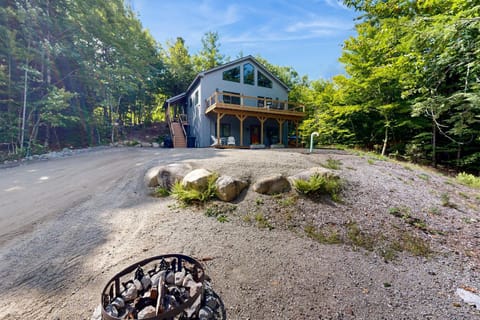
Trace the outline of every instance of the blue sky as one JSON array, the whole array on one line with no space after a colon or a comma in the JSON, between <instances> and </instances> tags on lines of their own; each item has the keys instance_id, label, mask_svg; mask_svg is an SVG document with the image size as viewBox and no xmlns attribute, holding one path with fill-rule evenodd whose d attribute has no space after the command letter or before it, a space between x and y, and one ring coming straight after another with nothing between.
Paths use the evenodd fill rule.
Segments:
<instances>
[{"instance_id":1,"label":"blue sky","mask_svg":"<svg viewBox=\"0 0 480 320\"><path fill-rule=\"evenodd\" d=\"M130 4L141 20L143 25L163 47L167 40L174 41L177 36L184 38L191 54L201 50L201 38L207 31L218 31L220 38L221 52L233 59L237 58L241 52L245 55L260 55L273 64L293 67L302 75L308 75L311 80L322 78L329 79L336 74L344 73L343 66L337 61L341 54L341 46L344 40L355 35L354 19L358 14L344 6L339 0L245 0L241 1L215 0L129 0Z\"/></svg>"}]
</instances>

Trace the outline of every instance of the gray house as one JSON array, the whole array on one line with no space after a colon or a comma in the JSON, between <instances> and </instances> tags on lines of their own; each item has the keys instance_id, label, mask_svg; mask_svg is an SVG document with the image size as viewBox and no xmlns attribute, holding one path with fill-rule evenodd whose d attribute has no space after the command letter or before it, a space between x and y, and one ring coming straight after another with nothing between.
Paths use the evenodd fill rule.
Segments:
<instances>
[{"instance_id":1,"label":"gray house","mask_svg":"<svg viewBox=\"0 0 480 320\"><path fill-rule=\"evenodd\" d=\"M303 106L299 106L288 102L288 87L251 56L247 56L239 59L200 73L196 77L184 93L170 98L166 102L166 113L174 143L174 147L207 147L211 146L226 147L263 147L288 145L288 132L295 132L298 138L298 124L305 115Z\"/></svg>"}]
</instances>

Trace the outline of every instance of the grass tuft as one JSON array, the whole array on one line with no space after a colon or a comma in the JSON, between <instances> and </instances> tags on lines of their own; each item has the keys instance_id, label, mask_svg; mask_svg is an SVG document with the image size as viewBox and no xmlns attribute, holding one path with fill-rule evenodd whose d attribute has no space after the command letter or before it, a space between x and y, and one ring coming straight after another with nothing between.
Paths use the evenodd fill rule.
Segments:
<instances>
[{"instance_id":1,"label":"grass tuft","mask_svg":"<svg viewBox=\"0 0 480 320\"><path fill-rule=\"evenodd\" d=\"M309 180L305 180L299 179L295 181L294 186L297 192L306 195L311 195L326 194L330 195L333 201L339 201L339 194L341 190L341 182L338 177L322 176L318 174L313 174Z\"/></svg>"},{"instance_id":2,"label":"grass tuft","mask_svg":"<svg viewBox=\"0 0 480 320\"><path fill-rule=\"evenodd\" d=\"M351 222L346 225L347 229L347 234L346 232L347 237L353 246L360 247L365 249L369 251L373 251L377 241L374 236L367 234L361 230L358 226L356 222Z\"/></svg>"},{"instance_id":3,"label":"grass tuft","mask_svg":"<svg viewBox=\"0 0 480 320\"><path fill-rule=\"evenodd\" d=\"M153 196L158 197L168 197L170 194L170 190L166 189L168 188L160 187L156 187L154 191L153 192Z\"/></svg>"},{"instance_id":4,"label":"grass tuft","mask_svg":"<svg viewBox=\"0 0 480 320\"><path fill-rule=\"evenodd\" d=\"M331 158L328 158L325 163L322 164L323 167L334 170L338 170L341 169L342 162L339 160Z\"/></svg>"},{"instance_id":5,"label":"grass tuft","mask_svg":"<svg viewBox=\"0 0 480 320\"><path fill-rule=\"evenodd\" d=\"M304 229L304 230L308 237L320 243L325 244L339 244L344 242L338 232L334 229L330 227L325 227L319 230L318 230L312 225L307 225Z\"/></svg>"},{"instance_id":6,"label":"grass tuft","mask_svg":"<svg viewBox=\"0 0 480 320\"><path fill-rule=\"evenodd\" d=\"M213 174L208 180L207 186L204 191L200 191L183 187L182 182L177 182L173 185L171 193L173 197L185 204L199 203L203 203L215 197L216 186L215 183L219 175Z\"/></svg>"}]
</instances>

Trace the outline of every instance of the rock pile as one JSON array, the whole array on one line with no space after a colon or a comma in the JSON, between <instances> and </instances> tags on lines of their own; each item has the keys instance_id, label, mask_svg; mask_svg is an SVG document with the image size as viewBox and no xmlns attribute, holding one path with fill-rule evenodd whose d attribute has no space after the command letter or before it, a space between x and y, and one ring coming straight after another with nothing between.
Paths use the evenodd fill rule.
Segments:
<instances>
[{"instance_id":1,"label":"rock pile","mask_svg":"<svg viewBox=\"0 0 480 320\"><path fill-rule=\"evenodd\" d=\"M203 168L192 170L192 166L188 164L178 163L161 166L153 167L146 172L144 180L148 187L161 187L170 190L174 183L181 182L184 187L202 191L205 189L209 179L215 174ZM281 174L277 174L258 178L253 186L253 191L262 194L271 195L289 192L297 180L308 180L315 175L338 179L339 175L333 171L322 167L314 167L302 171L292 176L286 177ZM221 175L216 181L216 197L221 200L227 202L235 200L245 188L249 186L248 182L226 175Z\"/></svg>"},{"instance_id":2,"label":"rock pile","mask_svg":"<svg viewBox=\"0 0 480 320\"><path fill-rule=\"evenodd\" d=\"M167 255L148 259L159 263L144 265L142 261L135 270L135 266L128 268L122 272L107 285L102 295L102 320L131 319L225 319L225 310L223 304L205 279L204 271L200 264L190 257L179 255ZM126 278L127 282L121 282L121 278Z\"/></svg>"}]
</instances>

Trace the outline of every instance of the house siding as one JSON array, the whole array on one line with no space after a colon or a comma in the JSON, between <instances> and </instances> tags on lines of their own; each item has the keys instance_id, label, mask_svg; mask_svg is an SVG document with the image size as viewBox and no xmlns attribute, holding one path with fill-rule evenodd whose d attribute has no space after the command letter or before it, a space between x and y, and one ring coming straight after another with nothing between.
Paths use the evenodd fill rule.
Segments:
<instances>
[{"instance_id":1,"label":"house siding","mask_svg":"<svg viewBox=\"0 0 480 320\"><path fill-rule=\"evenodd\" d=\"M206 100L217 91L226 91L254 97L261 96L281 100L288 100L288 92L286 88L275 79L269 75L252 60L247 59L235 64L209 72L200 77L200 81L187 92L187 113L190 126L190 136L196 137L196 147L209 147L212 143L211 136L216 136L216 116L207 116L205 113L207 107ZM229 123L231 127L231 134L235 137L237 145L240 145L240 124L237 118L233 116L225 116L220 123ZM243 70L242 66L247 63L252 64L255 68L255 85L243 84ZM240 83L223 80L223 72L240 65ZM250 126L259 124L257 119L248 117L244 122L244 138L243 145L250 145ZM257 71L259 70L272 81L272 88L259 87L257 84ZM272 127L277 126L278 133L278 123L274 120L269 119L266 123L264 132L266 133L268 127ZM199 94L198 105L193 105L189 103L194 101L195 93L198 89ZM247 105L255 102L250 101Z\"/></svg>"}]
</instances>

